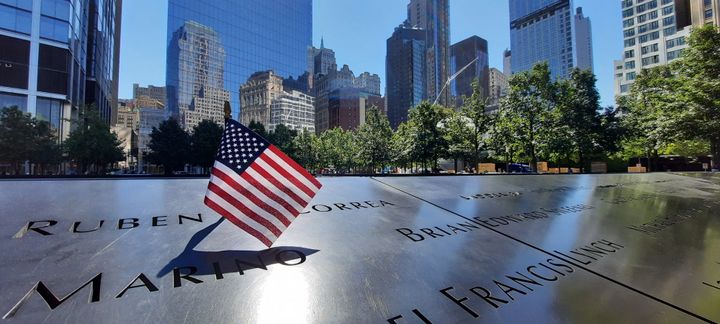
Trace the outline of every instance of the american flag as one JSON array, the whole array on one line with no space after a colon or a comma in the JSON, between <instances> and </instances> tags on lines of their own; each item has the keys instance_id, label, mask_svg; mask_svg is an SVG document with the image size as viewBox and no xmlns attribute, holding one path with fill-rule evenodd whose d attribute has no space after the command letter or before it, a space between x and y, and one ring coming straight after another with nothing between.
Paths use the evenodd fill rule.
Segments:
<instances>
[{"instance_id":1,"label":"american flag","mask_svg":"<svg viewBox=\"0 0 720 324\"><path fill-rule=\"evenodd\" d=\"M273 145L251 130L235 120L227 119L222 139L211 174L207 192L204 201L206 205L269 247L282 233L309 203L322 186L313 176Z\"/></svg>"}]
</instances>

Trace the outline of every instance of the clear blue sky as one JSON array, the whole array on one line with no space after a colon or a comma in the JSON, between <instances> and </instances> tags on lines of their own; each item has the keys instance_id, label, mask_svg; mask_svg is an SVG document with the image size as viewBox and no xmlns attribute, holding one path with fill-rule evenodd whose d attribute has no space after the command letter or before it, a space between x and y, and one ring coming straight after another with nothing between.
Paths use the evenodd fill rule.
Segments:
<instances>
[{"instance_id":1,"label":"clear blue sky","mask_svg":"<svg viewBox=\"0 0 720 324\"><path fill-rule=\"evenodd\" d=\"M313 0L313 43L319 47L320 38L324 37L325 45L335 51L338 65L347 64L357 74L367 71L380 75L384 86L385 43L395 27L405 19L408 0ZM132 83L138 83L144 86L151 84L161 86L165 83L165 69L167 1L159 0L123 0L120 71L120 98L132 98ZM510 46L508 4L506 0L450 0L450 22L451 44L476 34L489 41L490 66L502 69L502 51ZM591 18L593 31L594 65L603 106L614 105L613 61L622 54L622 36L620 2L616 0L574 0L574 5L583 7L584 14Z\"/></svg>"}]
</instances>

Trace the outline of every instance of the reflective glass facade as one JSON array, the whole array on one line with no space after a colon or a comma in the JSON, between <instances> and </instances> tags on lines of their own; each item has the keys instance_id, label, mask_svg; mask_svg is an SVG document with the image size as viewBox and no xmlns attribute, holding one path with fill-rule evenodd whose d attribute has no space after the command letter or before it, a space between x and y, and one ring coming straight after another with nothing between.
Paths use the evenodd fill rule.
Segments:
<instances>
[{"instance_id":1,"label":"reflective glass facade","mask_svg":"<svg viewBox=\"0 0 720 324\"><path fill-rule=\"evenodd\" d=\"M284 78L294 77L296 79L307 71L307 52L312 40L312 0L245 0L241 1L225 0L169 0L168 19L167 39L168 43L166 80L168 101L167 100L168 114L178 116L181 108L189 103L196 94L196 90L208 85L197 83L210 82L216 86L221 83L214 80L217 71L220 48L224 53L224 61L222 65L222 88L229 92L234 117L238 117L241 108L239 89L254 72L271 70ZM214 46L215 51L211 50L207 52L210 57L200 59L197 55L183 55L182 41L183 31L188 21L203 27L207 46ZM207 73L207 78L198 76Z\"/></svg>"},{"instance_id":2,"label":"reflective glass facade","mask_svg":"<svg viewBox=\"0 0 720 324\"><path fill-rule=\"evenodd\" d=\"M63 119L77 118L78 107L85 104L95 104L104 120L110 122L117 99L118 59L119 55L121 0L0 0L0 69L0 84L3 88L1 96L22 97L24 110L48 121L59 130L69 131L69 127L63 128ZM64 137L68 132L61 132L59 136Z\"/></svg>"},{"instance_id":3,"label":"reflective glass facade","mask_svg":"<svg viewBox=\"0 0 720 324\"><path fill-rule=\"evenodd\" d=\"M519 19L532 14L537 11L546 8L559 2L558 0L511 0L509 6L510 4L510 19L511 21Z\"/></svg>"},{"instance_id":4,"label":"reflective glass facade","mask_svg":"<svg viewBox=\"0 0 720 324\"><path fill-rule=\"evenodd\" d=\"M456 74L459 70L466 66L471 65L457 76L451 83L450 89L452 98L456 108L462 106L463 102L463 97L468 97L472 95L473 91L472 82L477 80L483 98L489 97L489 69L488 44L486 40L477 36L472 36L451 46L450 69L452 75ZM475 59L476 61L471 64Z\"/></svg>"},{"instance_id":5,"label":"reflective glass facade","mask_svg":"<svg viewBox=\"0 0 720 324\"><path fill-rule=\"evenodd\" d=\"M450 74L449 63L450 48L449 33L449 0L411 0L408 6L408 20L411 26L422 29L426 31L426 73L427 83L425 87L427 92L426 96L432 101L437 97L439 98L438 102L446 106L450 105L450 96L449 89L442 90Z\"/></svg>"},{"instance_id":6,"label":"reflective glass facade","mask_svg":"<svg viewBox=\"0 0 720 324\"><path fill-rule=\"evenodd\" d=\"M571 0L510 0L511 41L512 61L512 73L517 73L531 69L533 65L544 61L548 62L553 78L568 76L571 69L576 66L577 60L574 31L573 6Z\"/></svg>"},{"instance_id":7,"label":"reflective glass facade","mask_svg":"<svg viewBox=\"0 0 720 324\"><path fill-rule=\"evenodd\" d=\"M396 28L392 36L387 40L386 69L386 93L388 118L392 128L396 129L400 123L407 121L409 109L414 107L427 98L426 83L426 35L425 31L405 24Z\"/></svg>"}]
</instances>

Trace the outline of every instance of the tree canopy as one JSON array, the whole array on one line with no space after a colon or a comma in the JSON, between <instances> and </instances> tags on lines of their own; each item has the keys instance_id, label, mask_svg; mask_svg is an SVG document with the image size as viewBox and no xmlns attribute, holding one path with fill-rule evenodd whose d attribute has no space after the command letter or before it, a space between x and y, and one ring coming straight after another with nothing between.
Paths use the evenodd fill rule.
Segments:
<instances>
[{"instance_id":1,"label":"tree canopy","mask_svg":"<svg viewBox=\"0 0 720 324\"><path fill-rule=\"evenodd\" d=\"M148 158L153 164L163 165L165 174L169 175L176 171L182 170L187 162L188 164L191 151L191 142L190 137L174 118L171 118L162 122L157 128L153 127L152 133L150 135L151 140L148 146L151 151L148 155Z\"/></svg>"},{"instance_id":2,"label":"tree canopy","mask_svg":"<svg viewBox=\"0 0 720 324\"><path fill-rule=\"evenodd\" d=\"M64 143L69 158L77 163L82 173L92 172L101 173L106 169L107 165L124 159L124 153L121 147L122 143L118 139L116 135L110 131L110 127L99 115L94 106L86 106L81 110L79 119L75 121L75 129L71 131Z\"/></svg>"}]
</instances>

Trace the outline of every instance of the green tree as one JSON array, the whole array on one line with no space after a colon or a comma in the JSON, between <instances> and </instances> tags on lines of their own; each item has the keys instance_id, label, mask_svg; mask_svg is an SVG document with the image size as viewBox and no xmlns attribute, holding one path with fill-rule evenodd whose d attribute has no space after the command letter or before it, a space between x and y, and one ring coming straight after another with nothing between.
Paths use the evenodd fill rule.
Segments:
<instances>
[{"instance_id":1,"label":"green tree","mask_svg":"<svg viewBox=\"0 0 720 324\"><path fill-rule=\"evenodd\" d=\"M437 170L437 165L438 159L446 155L448 144L444 129L438 125L447 118L449 114L448 109L438 105L434 105L428 102L423 102L409 111L409 118L414 126L412 137L414 143L413 148L413 156L417 158L422 164L424 170L428 165Z\"/></svg>"},{"instance_id":2,"label":"green tree","mask_svg":"<svg viewBox=\"0 0 720 324\"><path fill-rule=\"evenodd\" d=\"M39 174L44 174L49 166L58 164L62 162L62 147L58 143L56 136L56 132L47 121L37 121L34 130L34 139L31 146L33 147L30 161L38 165Z\"/></svg>"},{"instance_id":3,"label":"green tree","mask_svg":"<svg viewBox=\"0 0 720 324\"><path fill-rule=\"evenodd\" d=\"M672 115L674 122L673 126L676 130L679 138L687 140L701 140L709 142L713 159L713 169L720 169L720 29L712 24L692 30L687 42L689 46L683 53L678 68L677 76L679 80L678 96L672 96L678 104L672 106L667 113Z\"/></svg>"},{"instance_id":4,"label":"green tree","mask_svg":"<svg viewBox=\"0 0 720 324\"><path fill-rule=\"evenodd\" d=\"M473 92L471 96L464 99L464 103L462 109L462 115L470 120L470 125L469 140L472 147L472 152L470 161L473 168L477 168L481 158L480 153L482 150L487 149L486 136L490 131L494 123L494 119L487 108L487 99L482 97L482 93L477 80L472 83Z\"/></svg>"},{"instance_id":5,"label":"green tree","mask_svg":"<svg viewBox=\"0 0 720 324\"><path fill-rule=\"evenodd\" d=\"M252 120L247 126L248 128L267 140L269 140L268 138L268 134L266 130L264 125L260 122L258 122L254 120Z\"/></svg>"},{"instance_id":6,"label":"green tree","mask_svg":"<svg viewBox=\"0 0 720 324\"><path fill-rule=\"evenodd\" d=\"M392 163L399 167L406 168L410 167L415 160L413 153L417 151L414 146L413 135L415 133L414 126L411 121L401 122L396 131L392 135L390 144L391 156L390 158Z\"/></svg>"},{"instance_id":7,"label":"green tree","mask_svg":"<svg viewBox=\"0 0 720 324\"><path fill-rule=\"evenodd\" d=\"M108 164L123 160L124 154L121 147L122 143L118 139L116 134L112 133L106 122L102 120L94 106L89 106L83 108L77 121L75 121L75 129L71 131L64 143L69 158L79 164L81 173L102 173Z\"/></svg>"},{"instance_id":8,"label":"green tree","mask_svg":"<svg viewBox=\"0 0 720 324\"><path fill-rule=\"evenodd\" d=\"M458 160L468 160L469 157L473 161L477 161L477 157L476 153L478 148L473 141L473 127L469 118L463 114L453 111L449 111L449 117L443 122L444 134L448 145L446 153L446 157L453 160L454 164L454 170L458 172ZM476 163L473 167L477 167Z\"/></svg>"},{"instance_id":9,"label":"green tree","mask_svg":"<svg viewBox=\"0 0 720 324\"><path fill-rule=\"evenodd\" d=\"M358 154L358 159L360 166L367 168L375 172L380 168L381 169L390 162L390 154L389 149L392 136L392 130L386 116L379 111L376 107L373 107L366 112L366 121L355 132Z\"/></svg>"},{"instance_id":10,"label":"green tree","mask_svg":"<svg viewBox=\"0 0 720 324\"><path fill-rule=\"evenodd\" d=\"M266 138L270 142L280 149L283 152L288 155L293 156L294 154L293 140L297 135L297 131L289 128L283 124L279 124L275 126L274 131L270 132Z\"/></svg>"},{"instance_id":11,"label":"green tree","mask_svg":"<svg viewBox=\"0 0 720 324\"><path fill-rule=\"evenodd\" d=\"M321 134L317 151L323 166L334 168L335 172L341 174L351 172L355 165L355 158L357 155L357 147L351 132L346 131L339 127L327 130Z\"/></svg>"},{"instance_id":12,"label":"green tree","mask_svg":"<svg viewBox=\"0 0 720 324\"><path fill-rule=\"evenodd\" d=\"M494 117L494 121L491 126L490 130L489 143L490 148L492 149L496 158L501 159L508 163L512 162L516 154L520 150L517 146L517 142L514 138L515 126L512 121L513 115L507 105L500 105L500 106Z\"/></svg>"},{"instance_id":13,"label":"green tree","mask_svg":"<svg viewBox=\"0 0 720 324\"><path fill-rule=\"evenodd\" d=\"M609 134L605 132L603 121L603 112L600 107L600 96L596 88L596 79L592 72L575 68L571 71L569 79L558 81L555 86L556 105L551 115L552 134L549 138L550 153L560 158L564 157L567 162L571 163L571 156L576 157L582 169L588 168L591 158L600 156L607 152L612 153L615 147L614 143L606 138Z\"/></svg>"},{"instance_id":14,"label":"green tree","mask_svg":"<svg viewBox=\"0 0 720 324\"><path fill-rule=\"evenodd\" d=\"M305 129L297 135L293 140L294 153L292 157L293 159L306 169L310 171L316 170L319 166L317 145L318 141L317 137L314 132L311 132Z\"/></svg>"},{"instance_id":15,"label":"green tree","mask_svg":"<svg viewBox=\"0 0 720 324\"><path fill-rule=\"evenodd\" d=\"M30 159L34 150L33 146L27 144L34 142L35 125L35 121L30 114L25 113L15 106L11 107L0 109L0 161L2 161L10 163L15 174L20 174L22 165L25 161Z\"/></svg>"},{"instance_id":16,"label":"green tree","mask_svg":"<svg viewBox=\"0 0 720 324\"><path fill-rule=\"evenodd\" d=\"M157 129L154 126L150 135L151 139L148 145L151 151L147 156L149 161L155 164L162 165L166 175L170 175L175 171L182 170L189 161L189 156L191 148L190 136L179 124L173 117L162 122Z\"/></svg>"},{"instance_id":17,"label":"green tree","mask_svg":"<svg viewBox=\"0 0 720 324\"><path fill-rule=\"evenodd\" d=\"M619 98L618 103L624 113L623 124L627 131L627 136L623 144L626 152L635 153L639 156L646 156L649 162L648 171L654 170L653 161L657 159L659 152L665 147L676 139L676 116L672 112L677 110L677 105L685 105L676 99L676 89L681 86L673 70L675 65L671 64L644 70L638 75L628 95Z\"/></svg>"},{"instance_id":18,"label":"green tree","mask_svg":"<svg viewBox=\"0 0 720 324\"><path fill-rule=\"evenodd\" d=\"M210 168L214 163L217 151L220 145L223 132L223 128L212 120L203 120L193 128L193 131L190 140L191 145L190 150L190 156L189 160L191 164L201 167L206 170Z\"/></svg>"},{"instance_id":19,"label":"green tree","mask_svg":"<svg viewBox=\"0 0 720 324\"><path fill-rule=\"evenodd\" d=\"M521 148L524 154L531 162L532 170L537 170L538 157L542 154L548 143L551 117L550 113L554 107L555 97L554 84L551 80L550 72L547 62L537 64L530 70L513 75L509 82L509 93L500 103L505 106L504 110L507 125L513 128L511 139Z\"/></svg>"}]
</instances>

